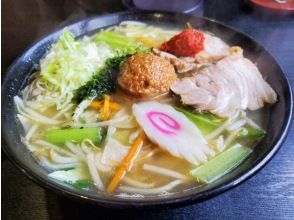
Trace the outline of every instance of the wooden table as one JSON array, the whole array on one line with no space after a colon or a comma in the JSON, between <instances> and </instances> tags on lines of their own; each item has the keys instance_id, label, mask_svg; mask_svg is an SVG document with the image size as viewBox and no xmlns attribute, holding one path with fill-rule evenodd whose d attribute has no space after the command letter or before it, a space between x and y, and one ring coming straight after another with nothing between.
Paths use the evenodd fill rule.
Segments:
<instances>
[{"instance_id":1,"label":"wooden table","mask_svg":"<svg viewBox=\"0 0 294 220\"><path fill-rule=\"evenodd\" d=\"M287 139L280 150L270 163L256 175L238 187L202 203L175 209L138 211L139 210L125 210L115 211L75 202L46 191L33 183L25 177L3 156L2 161L2 219L91 219L199 219L294 219L294 129L293 124ZM13 59L23 51L32 41L66 23L92 14L110 12L123 9L120 1L100 1L101 5L94 1L69 1L47 0L39 1L30 0L24 1L16 0L3 1L2 50L2 73ZM242 1L236 1L206 0L201 11L196 12L223 22L244 32L251 36L268 50L277 59L294 88L294 15L276 15L270 11L265 12L252 8Z\"/></svg>"}]
</instances>

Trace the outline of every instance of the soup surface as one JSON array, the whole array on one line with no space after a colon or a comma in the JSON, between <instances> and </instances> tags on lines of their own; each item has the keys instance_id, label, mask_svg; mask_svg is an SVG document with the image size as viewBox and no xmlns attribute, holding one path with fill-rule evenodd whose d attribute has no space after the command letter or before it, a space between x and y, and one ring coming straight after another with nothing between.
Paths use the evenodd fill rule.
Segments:
<instances>
[{"instance_id":1,"label":"soup surface","mask_svg":"<svg viewBox=\"0 0 294 220\"><path fill-rule=\"evenodd\" d=\"M135 196L165 195L212 182L229 172L237 166L252 153L252 149L266 133L267 110L262 108L266 102L272 104L276 101L276 94L263 79L256 66L249 60L243 57L242 49L233 45L228 45L213 34L194 29L189 24L182 30L149 25L144 23L127 21L78 40L69 32L65 31L40 62L38 70L31 77L29 85L22 91L21 95L14 98L18 112L17 117L25 131L23 141L36 158L49 172L49 177L82 190L105 191L114 195L126 197Z\"/></svg>"}]
</instances>

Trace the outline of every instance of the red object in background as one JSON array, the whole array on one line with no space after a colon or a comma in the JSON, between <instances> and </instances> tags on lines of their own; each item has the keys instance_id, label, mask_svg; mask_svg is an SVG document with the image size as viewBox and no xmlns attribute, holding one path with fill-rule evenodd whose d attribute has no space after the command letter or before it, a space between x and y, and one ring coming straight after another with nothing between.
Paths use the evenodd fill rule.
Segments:
<instances>
[{"instance_id":1,"label":"red object in background","mask_svg":"<svg viewBox=\"0 0 294 220\"><path fill-rule=\"evenodd\" d=\"M269 8L275 10L290 11L294 11L294 0L288 0L284 2L286 3L279 3L278 1L272 0L249 0L253 3L262 7Z\"/></svg>"},{"instance_id":2,"label":"red object in background","mask_svg":"<svg viewBox=\"0 0 294 220\"><path fill-rule=\"evenodd\" d=\"M160 48L160 50L168 52L180 57L183 56L193 56L197 53L204 49L204 34L201 32L197 31L193 29L186 29L179 34L173 37L168 41L162 44Z\"/></svg>"}]
</instances>

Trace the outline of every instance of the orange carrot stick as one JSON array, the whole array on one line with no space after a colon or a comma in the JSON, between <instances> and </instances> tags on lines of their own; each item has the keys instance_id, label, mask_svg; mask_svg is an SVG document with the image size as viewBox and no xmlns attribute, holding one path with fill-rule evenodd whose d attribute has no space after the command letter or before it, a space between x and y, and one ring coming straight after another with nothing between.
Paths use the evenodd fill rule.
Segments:
<instances>
[{"instance_id":1,"label":"orange carrot stick","mask_svg":"<svg viewBox=\"0 0 294 220\"><path fill-rule=\"evenodd\" d=\"M106 95L104 97L104 103L101 114L101 119L104 121L108 120L110 114L109 107L110 97Z\"/></svg>"},{"instance_id":2,"label":"orange carrot stick","mask_svg":"<svg viewBox=\"0 0 294 220\"><path fill-rule=\"evenodd\" d=\"M117 111L121 108L120 104L114 102L110 102L109 104L109 108L112 110Z\"/></svg>"},{"instance_id":3,"label":"orange carrot stick","mask_svg":"<svg viewBox=\"0 0 294 220\"><path fill-rule=\"evenodd\" d=\"M104 102L96 101L92 101L89 106L90 107L95 109L99 109L98 110L102 108L104 104L102 103ZM118 111L120 109L120 105L117 103L113 102L109 102L109 107L111 110Z\"/></svg>"},{"instance_id":4,"label":"orange carrot stick","mask_svg":"<svg viewBox=\"0 0 294 220\"><path fill-rule=\"evenodd\" d=\"M89 107L97 109L101 109L103 107L103 103L99 101L92 101L89 106Z\"/></svg>"},{"instance_id":5,"label":"orange carrot stick","mask_svg":"<svg viewBox=\"0 0 294 220\"><path fill-rule=\"evenodd\" d=\"M155 45L152 40L149 39L144 37L138 36L134 38L138 41L139 41L145 45L152 48L156 46Z\"/></svg>"},{"instance_id":6,"label":"orange carrot stick","mask_svg":"<svg viewBox=\"0 0 294 220\"><path fill-rule=\"evenodd\" d=\"M126 173L131 167L142 146L145 139L146 139L146 136L143 131L136 139L134 143L126 156L118 168L113 178L108 186L107 191L111 193L112 192L113 192L121 180L122 180Z\"/></svg>"}]
</instances>

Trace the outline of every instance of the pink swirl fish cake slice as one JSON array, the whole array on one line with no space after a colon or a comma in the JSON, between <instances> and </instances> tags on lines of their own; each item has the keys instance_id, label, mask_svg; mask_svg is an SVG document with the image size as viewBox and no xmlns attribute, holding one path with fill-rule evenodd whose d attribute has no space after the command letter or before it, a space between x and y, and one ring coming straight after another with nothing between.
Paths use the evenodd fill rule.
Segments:
<instances>
[{"instance_id":1,"label":"pink swirl fish cake slice","mask_svg":"<svg viewBox=\"0 0 294 220\"><path fill-rule=\"evenodd\" d=\"M154 101L144 102L134 104L132 108L134 116L150 140L157 144L158 146L167 151L174 156L182 158L196 165L206 162L209 157L213 157L215 153L207 144L207 143L200 131L196 126L196 125L189 121L183 113L177 111L169 105L159 103Z\"/></svg>"}]
</instances>

